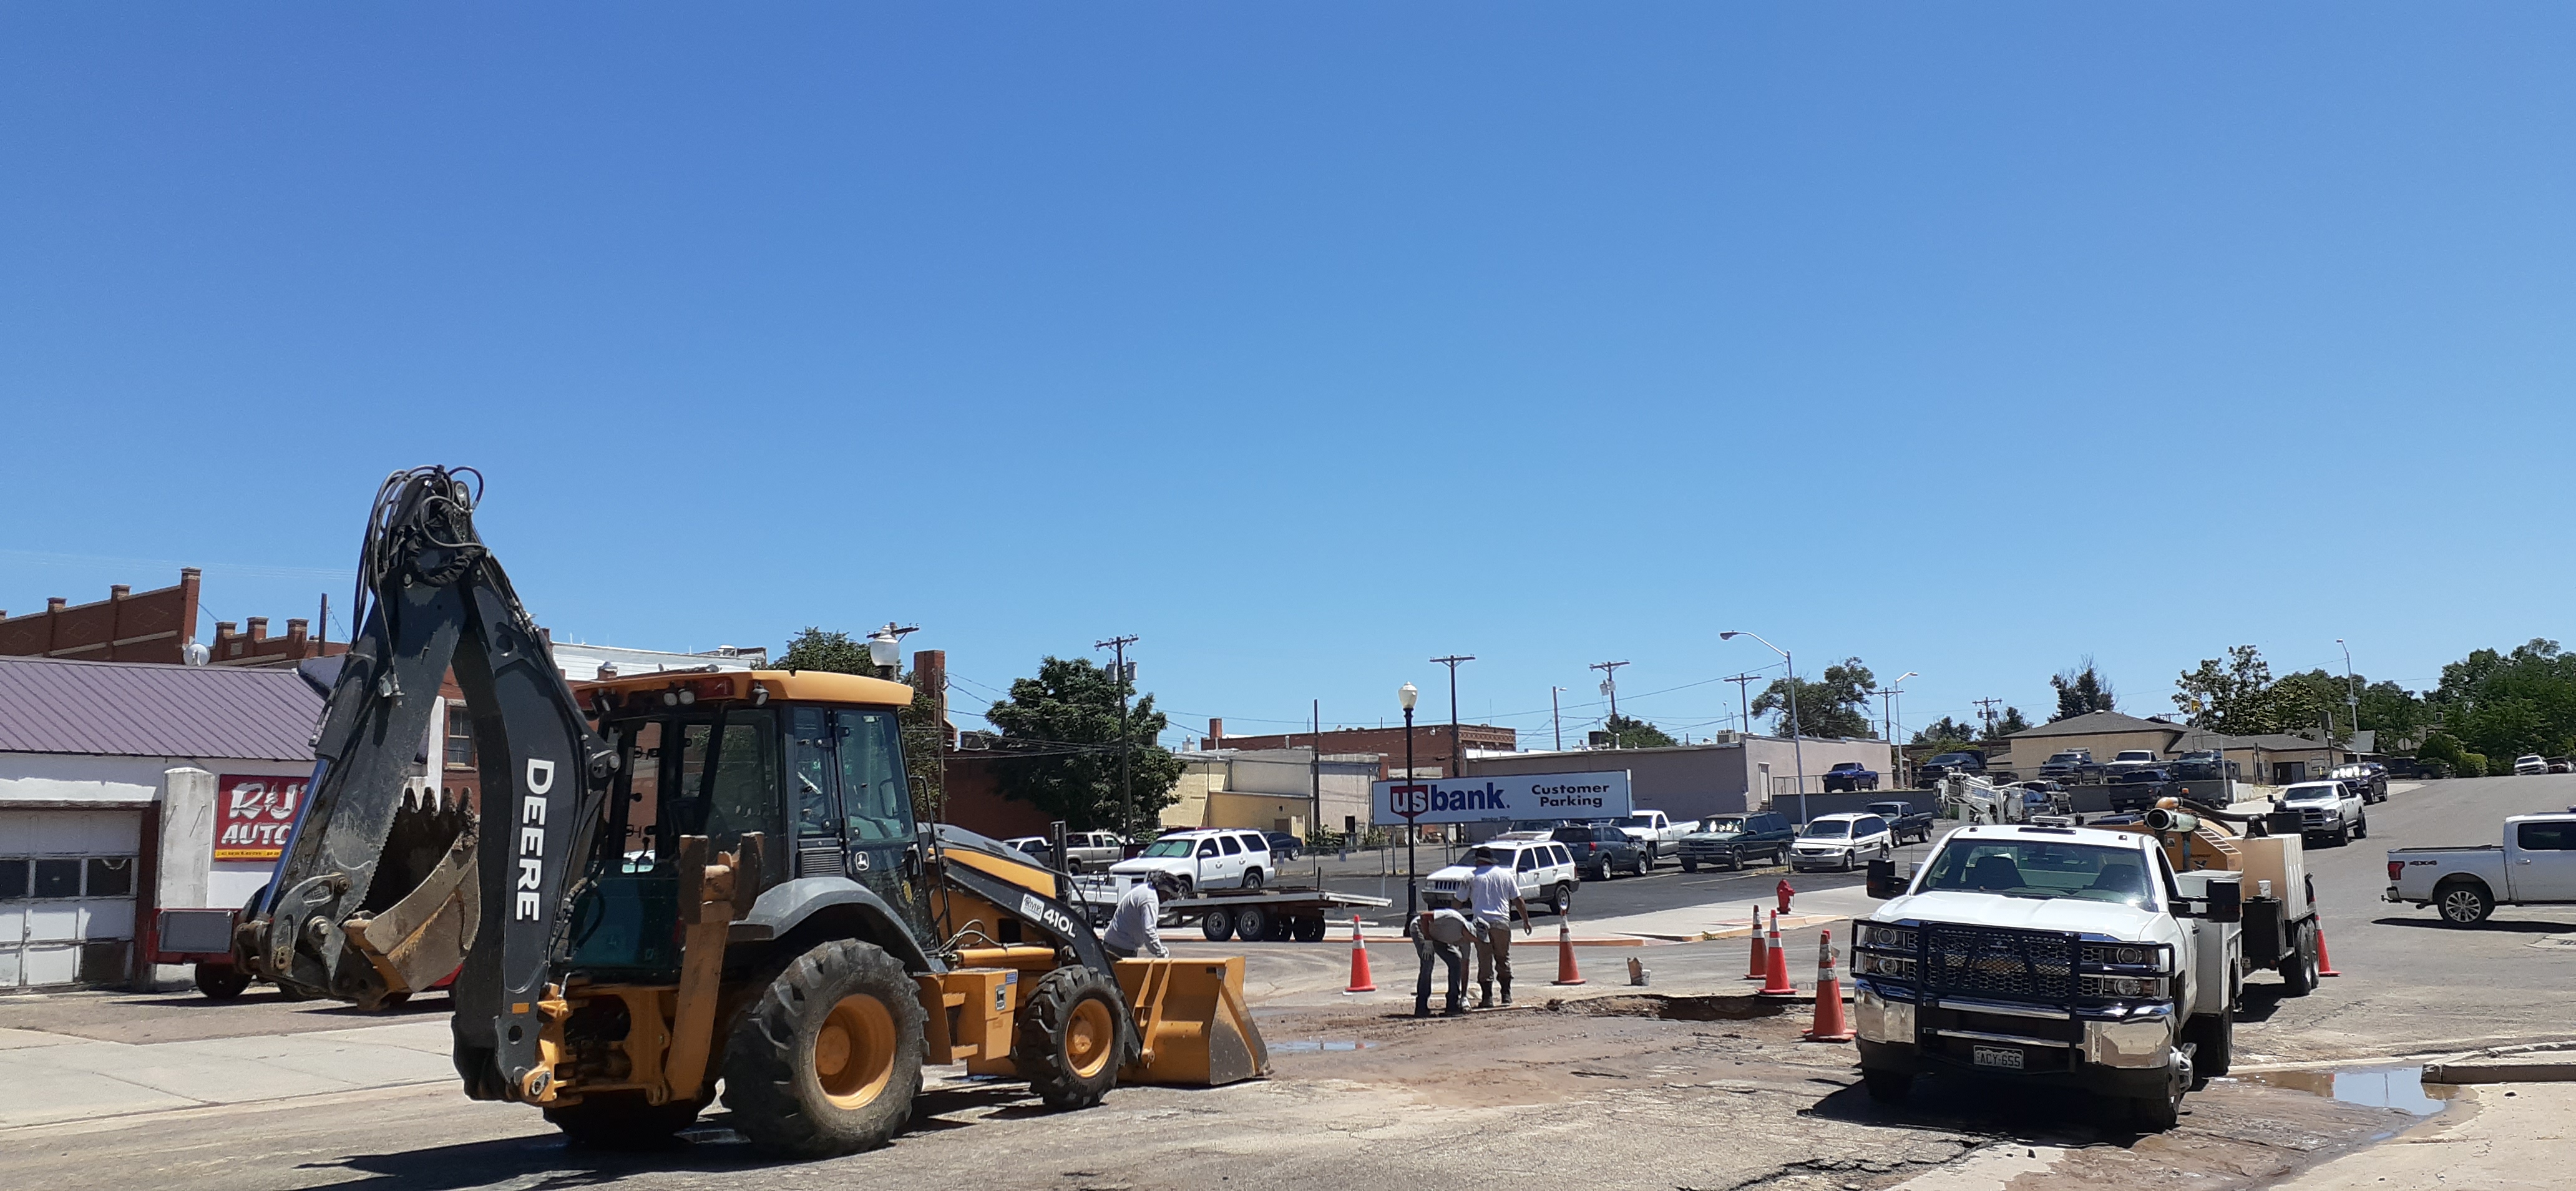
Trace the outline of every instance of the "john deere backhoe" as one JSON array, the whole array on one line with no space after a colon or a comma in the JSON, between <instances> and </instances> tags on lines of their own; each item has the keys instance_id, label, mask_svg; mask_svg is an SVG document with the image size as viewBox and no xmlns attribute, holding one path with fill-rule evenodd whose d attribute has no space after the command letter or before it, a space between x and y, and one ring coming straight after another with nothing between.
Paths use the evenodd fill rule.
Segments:
<instances>
[{"instance_id":1,"label":"john deere backhoe","mask_svg":"<svg viewBox=\"0 0 2576 1191\"><path fill-rule=\"evenodd\" d=\"M235 928L236 961L290 991L376 1006L395 1002L453 972L454 1062L470 1097L532 1103L574 1138L607 1144L658 1139L686 1126L721 1090L736 1127L762 1146L803 1156L882 1145L906 1124L925 1062L1024 1079L1047 1104L1070 1109L1095 1104L1119 1081L1215 1085L1267 1073L1267 1053L1242 1004L1242 960L1111 960L1053 872L973 833L916 823L895 721L911 689L868 676L788 671L654 673L570 684L472 525L480 480L433 466L390 476L370 513L358 579L364 620L328 700L307 804L268 890ZM483 793L474 811L402 794L450 666L471 714Z\"/></svg>"}]
</instances>

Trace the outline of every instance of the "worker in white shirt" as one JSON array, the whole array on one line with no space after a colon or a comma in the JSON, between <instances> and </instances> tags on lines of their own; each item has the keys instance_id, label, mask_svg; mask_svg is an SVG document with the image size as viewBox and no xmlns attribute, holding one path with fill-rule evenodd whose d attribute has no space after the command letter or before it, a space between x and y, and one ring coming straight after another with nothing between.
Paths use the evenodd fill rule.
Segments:
<instances>
[{"instance_id":1,"label":"worker in white shirt","mask_svg":"<svg viewBox=\"0 0 2576 1191\"><path fill-rule=\"evenodd\" d=\"M1475 866L1467 882L1471 911L1483 930L1477 945L1477 975L1480 991L1479 1009L1494 1007L1494 981L1499 976L1502 1005L1511 1004L1510 919L1517 914L1525 934L1534 931L1525 900L1521 895L1513 872L1496 866L1493 848L1479 845L1472 854Z\"/></svg>"},{"instance_id":2,"label":"worker in white shirt","mask_svg":"<svg viewBox=\"0 0 2576 1191\"><path fill-rule=\"evenodd\" d=\"M1448 978L1443 1015L1462 1016L1467 1012L1465 993L1465 962L1461 946L1482 933L1480 925L1454 908L1423 911L1407 929L1416 946L1419 959L1414 1015L1418 1018L1430 1017L1429 1001L1435 962L1446 962Z\"/></svg>"},{"instance_id":3,"label":"worker in white shirt","mask_svg":"<svg viewBox=\"0 0 2576 1191\"><path fill-rule=\"evenodd\" d=\"M1155 873L1149 879L1137 881L1122 893L1115 905L1110 923L1102 938L1105 948L1116 958L1136 958L1142 956L1159 959L1169 958L1169 953L1159 934L1162 898L1178 894L1179 880L1172 873Z\"/></svg>"}]
</instances>

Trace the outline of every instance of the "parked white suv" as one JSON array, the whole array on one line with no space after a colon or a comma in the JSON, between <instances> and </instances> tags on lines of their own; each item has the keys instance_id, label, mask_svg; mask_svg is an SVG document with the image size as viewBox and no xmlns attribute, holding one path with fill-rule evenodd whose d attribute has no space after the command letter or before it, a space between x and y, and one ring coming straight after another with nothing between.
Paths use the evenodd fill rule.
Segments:
<instances>
[{"instance_id":1,"label":"parked white suv","mask_svg":"<svg viewBox=\"0 0 2576 1191\"><path fill-rule=\"evenodd\" d=\"M1512 871L1521 896L1534 907L1542 905L1561 915L1570 903L1571 894L1581 884L1570 850L1562 843L1549 840L1509 841L1496 839L1478 846L1492 849L1496 865ZM1473 862L1444 867L1423 880L1425 907L1432 909L1450 907L1467 908L1467 881L1474 871Z\"/></svg>"},{"instance_id":2,"label":"parked white suv","mask_svg":"<svg viewBox=\"0 0 2576 1191\"><path fill-rule=\"evenodd\" d=\"M1863 862L1890 856L1896 844L1886 819L1876 814L1847 813L1819 816L1809 821L1789 850L1789 865L1794 872L1815 868L1833 868L1849 872Z\"/></svg>"},{"instance_id":3,"label":"parked white suv","mask_svg":"<svg viewBox=\"0 0 2576 1191\"><path fill-rule=\"evenodd\" d=\"M2284 788L2281 798L2282 809L2301 813L2302 835L2310 838L2331 837L2337 845L2348 844L2353 838L2366 838L2369 831L2362 797L2339 779L2294 784Z\"/></svg>"},{"instance_id":4,"label":"parked white suv","mask_svg":"<svg viewBox=\"0 0 2576 1191\"><path fill-rule=\"evenodd\" d=\"M1275 868L1267 842L1261 832L1225 829L1199 829L1168 833L1147 846L1138 856L1112 865L1109 871L1114 876L1143 877L1165 872L1180 876L1187 890L1261 887Z\"/></svg>"}]
</instances>

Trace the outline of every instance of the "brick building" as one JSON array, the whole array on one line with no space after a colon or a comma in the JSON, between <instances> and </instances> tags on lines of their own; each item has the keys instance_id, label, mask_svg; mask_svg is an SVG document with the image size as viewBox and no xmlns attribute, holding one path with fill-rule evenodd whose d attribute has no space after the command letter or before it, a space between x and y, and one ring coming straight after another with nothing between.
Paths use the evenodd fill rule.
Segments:
<instances>
[{"instance_id":1,"label":"brick building","mask_svg":"<svg viewBox=\"0 0 2576 1191\"><path fill-rule=\"evenodd\" d=\"M1320 748L1325 755L1376 754L1383 758L1379 778L1389 777L1388 768L1403 768L1406 746L1403 727L1337 728L1324 731L1247 736L1226 734L1222 719L1211 719L1202 749L1272 750ZM1450 725L1417 722L1412 731L1414 766L1418 776L1450 777L1459 774L1459 759L1452 756ZM1515 729L1481 724L1458 725L1458 743L1468 759L1518 751Z\"/></svg>"}]
</instances>

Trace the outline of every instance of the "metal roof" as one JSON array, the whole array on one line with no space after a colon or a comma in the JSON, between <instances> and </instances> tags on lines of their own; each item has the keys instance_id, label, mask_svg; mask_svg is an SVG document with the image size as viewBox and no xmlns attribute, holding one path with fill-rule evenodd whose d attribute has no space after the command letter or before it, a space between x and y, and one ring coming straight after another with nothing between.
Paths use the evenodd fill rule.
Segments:
<instances>
[{"instance_id":1,"label":"metal roof","mask_svg":"<svg viewBox=\"0 0 2576 1191\"><path fill-rule=\"evenodd\" d=\"M313 757L311 741L325 701L294 669L258 669L0 656L0 752L305 761Z\"/></svg>"},{"instance_id":2,"label":"metal roof","mask_svg":"<svg viewBox=\"0 0 2576 1191\"><path fill-rule=\"evenodd\" d=\"M2195 731L2187 725L2167 721L2143 719L2114 711L2095 711L2032 727L2010 735L2007 739L2040 738L2044 737L2132 733L2153 731L2180 732Z\"/></svg>"}]
</instances>

